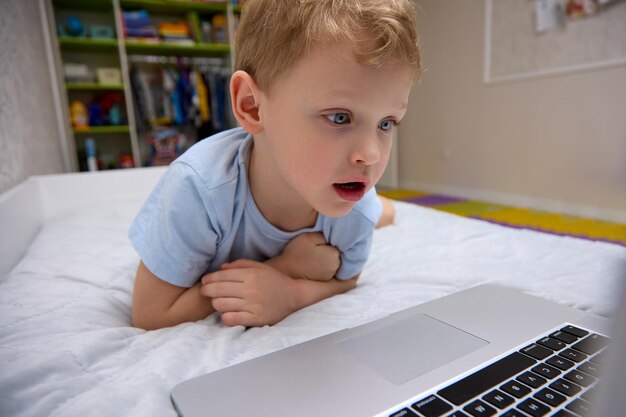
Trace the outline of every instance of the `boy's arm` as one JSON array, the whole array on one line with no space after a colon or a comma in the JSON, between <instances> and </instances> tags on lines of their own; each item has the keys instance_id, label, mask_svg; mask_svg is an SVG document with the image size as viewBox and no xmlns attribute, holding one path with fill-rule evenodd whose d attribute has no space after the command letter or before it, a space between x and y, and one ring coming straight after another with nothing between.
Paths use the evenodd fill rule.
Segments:
<instances>
[{"instance_id":1,"label":"boy's arm","mask_svg":"<svg viewBox=\"0 0 626 417\"><path fill-rule=\"evenodd\" d=\"M307 279L318 281L328 281L335 277L336 272L339 268L341 263L339 250L333 246L327 243L322 233L316 232L314 233L304 233L297 236L288 242L280 255L264 262L285 274L293 278Z\"/></svg>"},{"instance_id":2,"label":"boy's arm","mask_svg":"<svg viewBox=\"0 0 626 417\"><path fill-rule=\"evenodd\" d=\"M185 322L191 322L203 319L215 311L210 300L200 293L201 283L197 283L192 288L179 287L165 282L151 272L141 261L136 274L132 305L132 325L147 330L152 330L172 326Z\"/></svg>"},{"instance_id":3,"label":"boy's arm","mask_svg":"<svg viewBox=\"0 0 626 417\"><path fill-rule=\"evenodd\" d=\"M276 324L290 314L305 307L337 294L343 293L355 287L358 276L348 280L342 280L332 279L324 282L305 279L295 279L267 264L250 260L241 259L231 263L223 264L222 270L205 275L202 280L201 294L212 299L213 307L222 313L222 321L229 326L241 325L248 326L259 326Z\"/></svg>"}]
</instances>

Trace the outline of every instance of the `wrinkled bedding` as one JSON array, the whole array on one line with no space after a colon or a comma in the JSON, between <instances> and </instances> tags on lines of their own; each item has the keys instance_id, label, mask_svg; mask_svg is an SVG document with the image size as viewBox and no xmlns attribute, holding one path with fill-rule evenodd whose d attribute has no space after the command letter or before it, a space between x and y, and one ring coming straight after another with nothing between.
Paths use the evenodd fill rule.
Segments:
<instances>
[{"instance_id":1,"label":"wrinkled bedding","mask_svg":"<svg viewBox=\"0 0 626 417\"><path fill-rule=\"evenodd\" d=\"M181 381L305 341L347 327L358 325L400 310L477 284L489 282L518 288L553 301L601 315L612 315L617 305L615 288L624 284L626 250L621 246L507 228L440 212L405 203L396 203L397 215L396 224L376 231L371 255L356 289L301 310L272 327L245 329L241 327L226 328L215 314L202 321L149 332L130 327L130 307L133 279L138 258L126 236L129 225L142 202L126 196L87 211L67 213L46 223L19 264L0 282L0 416L177 416L169 398L171 389Z\"/></svg>"}]
</instances>

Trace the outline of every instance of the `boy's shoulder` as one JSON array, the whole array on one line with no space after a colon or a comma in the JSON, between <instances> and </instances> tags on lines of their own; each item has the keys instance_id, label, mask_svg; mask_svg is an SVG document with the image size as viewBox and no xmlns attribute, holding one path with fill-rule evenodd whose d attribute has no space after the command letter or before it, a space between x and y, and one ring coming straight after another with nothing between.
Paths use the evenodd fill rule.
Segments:
<instances>
[{"instance_id":1,"label":"boy's shoulder","mask_svg":"<svg viewBox=\"0 0 626 417\"><path fill-rule=\"evenodd\" d=\"M369 220L375 225L378 221L381 215L383 207L381 202L378 196L375 188L372 188L364 197L360 202L356 204L352 211L358 213L363 216Z\"/></svg>"},{"instance_id":2,"label":"boy's shoulder","mask_svg":"<svg viewBox=\"0 0 626 417\"><path fill-rule=\"evenodd\" d=\"M201 181L209 189L217 188L224 184L238 179L243 169L245 173L252 141L251 135L241 128L234 128L211 136L198 142L191 147L172 163L172 168L183 171Z\"/></svg>"}]
</instances>

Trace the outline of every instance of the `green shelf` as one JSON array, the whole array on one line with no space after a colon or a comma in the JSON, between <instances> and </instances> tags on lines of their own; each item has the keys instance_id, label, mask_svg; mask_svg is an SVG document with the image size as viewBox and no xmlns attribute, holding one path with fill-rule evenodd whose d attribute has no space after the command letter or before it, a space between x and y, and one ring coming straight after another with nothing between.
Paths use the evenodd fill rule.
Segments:
<instances>
[{"instance_id":1,"label":"green shelf","mask_svg":"<svg viewBox=\"0 0 626 417\"><path fill-rule=\"evenodd\" d=\"M94 126L87 129L74 129L73 131L75 135L82 135L99 134L122 133L129 133L131 128L127 125L121 125L119 126Z\"/></svg>"},{"instance_id":2,"label":"green shelf","mask_svg":"<svg viewBox=\"0 0 626 417\"><path fill-rule=\"evenodd\" d=\"M226 3L212 3L188 1L149 0L120 0L120 5L124 10L131 9L143 9L157 13L175 13L191 11L206 12L226 12L227 8Z\"/></svg>"},{"instance_id":3,"label":"green shelf","mask_svg":"<svg viewBox=\"0 0 626 417\"><path fill-rule=\"evenodd\" d=\"M109 84L87 83L66 83L66 89L74 91L86 91L103 90L112 91L110 90L121 91L125 90L123 84Z\"/></svg>"},{"instance_id":4,"label":"green shelf","mask_svg":"<svg viewBox=\"0 0 626 417\"><path fill-rule=\"evenodd\" d=\"M118 48L118 43L117 39L104 39L94 38L72 37L59 37L58 39L61 49L65 51L97 52L115 52Z\"/></svg>"},{"instance_id":5,"label":"green shelf","mask_svg":"<svg viewBox=\"0 0 626 417\"><path fill-rule=\"evenodd\" d=\"M193 45L181 45L173 43L162 42L158 43L146 42L130 40L125 40L126 51L128 54L147 55L189 56L191 57L204 56L222 56L228 54L230 50L230 44L215 44L197 43Z\"/></svg>"}]
</instances>

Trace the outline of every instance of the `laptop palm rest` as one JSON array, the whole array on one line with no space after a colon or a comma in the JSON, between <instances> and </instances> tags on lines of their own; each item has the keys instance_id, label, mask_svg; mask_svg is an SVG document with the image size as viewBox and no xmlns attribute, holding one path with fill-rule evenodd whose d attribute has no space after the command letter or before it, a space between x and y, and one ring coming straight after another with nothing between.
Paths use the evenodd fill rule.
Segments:
<instances>
[{"instance_id":1,"label":"laptop palm rest","mask_svg":"<svg viewBox=\"0 0 626 417\"><path fill-rule=\"evenodd\" d=\"M468 354L489 344L485 340L424 314L417 313L400 319L393 323L378 328L370 329L363 333L352 336L337 343L339 350L355 359L362 365L372 370L390 382L399 385L429 372L438 367Z\"/></svg>"}]
</instances>

